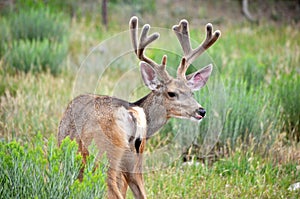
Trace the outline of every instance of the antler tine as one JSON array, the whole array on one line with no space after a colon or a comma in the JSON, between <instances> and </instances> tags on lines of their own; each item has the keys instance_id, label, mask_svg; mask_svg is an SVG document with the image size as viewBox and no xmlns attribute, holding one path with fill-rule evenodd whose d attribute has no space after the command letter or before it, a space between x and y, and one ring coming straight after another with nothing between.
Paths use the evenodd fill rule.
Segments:
<instances>
[{"instance_id":1,"label":"antler tine","mask_svg":"<svg viewBox=\"0 0 300 199\"><path fill-rule=\"evenodd\" d=\"M154 33L149 36L148 35L149 30L151 25L147 24L143 26L142 32L140 38L138 49L138 53L137 55L139 59L146 62L155 68L160 66L152 60L147 57L144 53L145 48L151 43L157 39L158 39L159 35L158 33Z\"/></svg>"},{"instance_id":2,"label":"antler tine","mask_svg":"<svg viewBox=\"0 0 300 199\"><path fill-rule=\"evenodd\" d=\"M151 26L147 24L143 27L141 35L139 41L139 45L137 41L138 37L138 18L134 16L135 17L132 17L129 24L130 28L132 43L135 53L140 60L143 61L144 61L149 64L154 68L158 68L158 64L144 55L144 51L146 47L147 46L154 41L159 37L159 34L158 33L154 33L149 36L147 35L149 31L150 27Z\"/></svg>"},{"instance_id":3,"label":"antler tine","mask_svg":"<svg viewBox=\"0 0 300 199\"><path fill-rule=\"evenodd\" d=\"M180 21L179 25L175 25L173 26L173 30L175 33L177 37L184 52L185 57L188 53L189 55L192 50L190 42L189 32L188 27L188 21L184 19Z\"/></svg>"},{"instance_id":4,"label":"antler tine","mask_svg":"<svg viewBox=\"0 0 300 199\"><path fill-rule=\"evenodd\" d=\"M131 35L132 43L135 53L136 55L137 53L137 34L138 30L137 29L138 21L137 16L136 18L135 16L131 18L129 23L129 27Z\"/></svg>"},{"instance_id":5,"label":"antler tine","mask_svg":"<svg viewBox=\"0 0 300 199\"><path fill-rule=\"evenodd\" d=\"M212 24L208 23L206 26L206 37L204 41L203 41L201 45L195 49L192 49L189 36L189 32L188 21L186 20L181 20L179 24L172 27L179 41L184 53L184 56L178 68L177 72L177 76L185 79L185 75L186 71L191 63L207 49L212 45L214 44L221 34L222 33L218 30L213 33L212 34L213 30Z\"/></svg>"},{"instance_id":6,"label":"antler tine","mask_svg":"<svg viewBox=\"0 0 300 199\"><path fill-rule=\"evenodd\" d=\"M145 54L145 50L148 45L160 37L158 33L154 33L148 36L149 28L150 30L150 25L148 24L144 25L142 29L139 41L139 45L137 42L138 34L138 18L134 16L135 17L132 17L129 23L131 36L132 40L132 43L135 53L140 60L145 62L152 66L153 69L158 72L163 81L167 81L169 80L169 76L166 70L166 68L167 56L165 55L163 56L161 65L158 64L151 59L146 56Z\"/></svg>"},{"instance_id":7,"label":"antler tine","mask_svg":"<svg viewBox=\"0 0 300 199\"><path fill-rule=\"evenodd\" d=\"M193 49L193 53L190 56L188 62L191 63L206 50L216 42L219 37L220 37L221 33L219 30L216 30L213 34L213 27L211 23L208 23L206 26L206 37L202 44L194 50Z\"/></svg>"}]
</instances>

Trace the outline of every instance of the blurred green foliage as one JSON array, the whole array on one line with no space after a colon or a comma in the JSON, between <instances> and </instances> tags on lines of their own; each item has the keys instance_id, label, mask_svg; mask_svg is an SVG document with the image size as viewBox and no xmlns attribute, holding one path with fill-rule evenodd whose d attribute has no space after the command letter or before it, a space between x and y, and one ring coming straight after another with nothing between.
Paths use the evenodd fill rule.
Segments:
<instances>
[{"instance_id":1,"label":"blurred green foliage","mask_svg":"<svg viewBox=\"0 0 300 199\"><path fill-rule=\"evenodd\" d=\"M213 59L217 68L219 77L213 80L210 80L212 85L217 85L220 81L224 83L224 100L216 103L224 103L225 114L223 120L224 122L219 141L224 144L229 140L232 145L236 142L238 138L242 138L245 142L252 136L254 136L258 144L264 136L275 136L283 132L287 132L288 137L292 140L300 141L299 123L300 119L300 97L299 68L300 58L298 53L296 53L300 40L294 30L290 26L274 28L274 26L264 25L253 27L247 25L233 26L226 30L218 42L209 50L209 54ZM214 96L214 94L210 93L204 89L199 92L198 99L203 106L207 108L209 114L214 114L211 103L215 103L214 97L207 99L207 96ZM200 141L206 136L210 124L212 128L214 125L204 120L200 125ZM213 117L208 116L208 120L213 120Z\"/></svg>"},{"instance_id":2,"label":"blurred green foliage","mask_svg":"<svg viewBox=\"0 0 300 199\"><path fill-rule=\"evenodd\" d=\"M17 14L15 13L8 16L9 20L8 21L10 29L11 37L12 40L24 40L26 39L30 41L35 40L48 40L51 42L60 42L64 40L68 35L68 17L67 17L60 13L55 13L51 12L49 8L40 8L36 9L31 8L19 10Z\"/></svg>"},{"instance_id":3,"label":"blurred green foliage","mask_svg":"<svg viewBox=\"0 0 300 199\"><path fill-rule=\"evenodd\" d=\"M14 40L10 50L7 46L8 55L5 59L6 64L20 71L38 73L36 72L48 71L52 74L55 75L59 74L62 70L61 66L61 62L63 61L67 54L67 46L68 46L65 42L63 43L52 42L48 40L41 40L43 41L35 40Z\"/></svg>"},{"instance_id":4,"label":"blurred green foliage","mask_svg":"<svg viewBox=\"0 0 300 199\"><path fill-rule=\"evenodd\" d=\"M134 12L137 13L142 14L146 12L153 13L156 11L156 4L155 0L139 1L141 0L112 0L111 2L114 4L125 4L130 5L134 8Z\"/></svg>"},{"instance_id":5,"label":"blurred green foliage","mask_svg":"<svg viewBox=\"0 0 300 199\"><path fill-rule=\"evenodd\" d=\"M15 13L7 16L7 27L4 25L3 31L1 31L1 38L4 42L1 45L0 52L2 51L6 65L9 71L12 67L18 71L23 71L26 73L30 71L35 73L37 72L48 71L55 75L60 73L62 71L61 64L66 56L68 51L68 19L62 14L51 13L49 9L38 8L38 9L31 8L24 10L20 10L17 14ZM5 36L9 33L9 37Z\"/></svg>"}]
</instances>

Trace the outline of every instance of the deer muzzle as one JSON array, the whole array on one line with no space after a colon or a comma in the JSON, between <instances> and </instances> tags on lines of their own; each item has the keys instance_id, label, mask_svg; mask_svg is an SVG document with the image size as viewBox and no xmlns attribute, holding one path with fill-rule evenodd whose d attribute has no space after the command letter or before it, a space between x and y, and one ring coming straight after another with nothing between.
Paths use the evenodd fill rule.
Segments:
<instances>
[{"instance_id":1,"label":"deer muzzle","mask_svg":"<svg viewBox=\"0 0 300 199\"><path fill-rule=\"evenodd\" d=\"M202 120L200 119L204 118L205 114L206 114L206 110L204 108L200 107L201 108L196 109L194 118L198 120Z\"/></svg>"}]
</instances>

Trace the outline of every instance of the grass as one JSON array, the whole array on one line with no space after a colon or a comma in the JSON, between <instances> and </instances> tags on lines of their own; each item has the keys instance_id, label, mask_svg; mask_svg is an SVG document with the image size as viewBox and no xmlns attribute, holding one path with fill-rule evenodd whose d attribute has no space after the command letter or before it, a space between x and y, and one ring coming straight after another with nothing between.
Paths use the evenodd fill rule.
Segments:
<instances>
[{"instance_id":1,"label":"grass","mask_svg":"<svg viewBox=\"0 0 300 199\"><path fill-rule=\"evenodd\" d=\"M191 166L183 166L181 158L158 170L145 173L145 184L149 198L296 198L300 195L299 191L292 192L287 189L292 184L300 181L299 110L299 93L300 33L290 25L278 26L263 24L259 26L254 26L247 24L228 24L222 30L222 38L208 52L216 66L213 76L209 81L208 86L195 95L202 105L207 108L208 116L197 128L189 128L193 135L198 136L197 142L202 146L206 146L207 138L213 131L215 127L222 127L214 141L215 146L208 152L202 148L194 153L194 157L205 157L212 153L216 155L218 160L213 163L207 158L199 163L195 163ZM76 73L78 67L93 46L119 31L127 29L122 27L104 32L103 27L83 20L73 21L71 26L70 45L67 61L63 63L63 73L54 76L49 72L43 72L37 75L30 71L26 74L22 72L13 74L6 70L1 59L0 66L0 76L3 81L0 82L0 134L1 144L16 140L15 144L21 143L25 145L33 142L34 136L41 132L44 139L48 140L51 136L56 134L60 119L68 103L73 96L74 84L79 76L87 80L95 80L89 76L84 78ZM160 133L147 142L147 150L155 153L156 149L171 144L177 129L187 121L172 120ZM97 89L98 94L112 94L115 86L132 62L122 64L122 69L118 70L113 68L107 70L101 81L101 88ZM192 28L191 37L198 39L197 31ZM156 59L160 59L156 52L148 52ZM93 60L95 65L102 64L101 60ZM97 85L97 80L87 82L91 85ZM79 182L77 188L83 190L82 186ZM6 29L0 34L6 36ZM171 64L174 56L169 56ZM182 133L181 138L189 137ZM35 143L29 147L34 150ZM132 198L130 191L127 195ZM108 51L112 49L103 49Z\"/></svg>"},{"instance_id":2,"label":"grass","mask_svg":"<svg viewBox=\"0 0 300 199\"><path fill-rule=\"evenodd\" d=\"M256 155L236 152L232 157L218 160L212 167L206 164L193 164L190 166L184 165L180 162L176 165L169 168L151 172L146 174L146 184L148 196L150 198L295 198L299 196L300 192L291 192L287 190L291 182L299 181L300 175L299 167L297 170L297 164L275 165L265 160L261 157Z\"/></svg>"},{"instance_id":3,"label":"grass","mask_svg":"<svg viewBox=\"0 0 300 199\"><path fill-rule=\"evenodd\" d=\"M73 77L67 75L54 77L49 73L45 73L38 76L31 74L20 73L16 77L16 75L3 74L3 83L5 88L2 93L1 100L0 116L1 120L0 126L1 138L5 140L9 140L30 141L38 132L42 132L44 136L48 137L56 132L60 118L66 106L71 98L71 92Z\"/></svg>"}]
</instances>

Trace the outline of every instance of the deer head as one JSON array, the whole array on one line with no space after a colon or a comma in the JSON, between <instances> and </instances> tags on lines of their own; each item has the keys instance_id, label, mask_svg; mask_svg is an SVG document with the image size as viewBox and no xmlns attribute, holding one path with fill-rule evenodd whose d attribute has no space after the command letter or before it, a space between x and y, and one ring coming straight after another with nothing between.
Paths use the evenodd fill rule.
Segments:
<instances>
[{"instance_id":1,"label":"deer head","mask_svg":"<svg viewBox=\"0 0 300 199\"><path fill-rule=\"evenodd\" d=\"M212 64L209 65L191 74L186 75L186 72L191 63L212 45L213 45L220 35L220 31L213 32L213 28L211 24L206 24L206 38L200 46L192 50L189 36L188 23L186 20L181 20L178 25L173 26L173 29L179 41L184 53L177 70L177 77L171 77L166 70L167 61L167 57L165 54L162 58L161 64L158 64L144 54L147 46L159 37L159 33L154 33L148 36L150 25L147 24L143 26L138 43L138 21L137 17L132 17L129 24L132 43L135 53L141 62L140 65L142 78L146 86L156 95L162 96L165 109L167 114L167 118L172 117L190 119L196 121L200 121L205 116L206 112L204 108L194 99L193 92L197 91L205 85L212 71Z\"/></svg>"}]
</instances>

